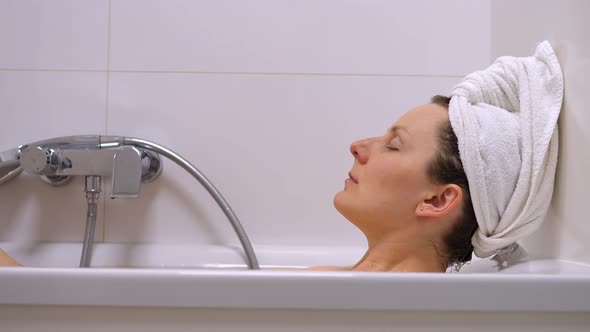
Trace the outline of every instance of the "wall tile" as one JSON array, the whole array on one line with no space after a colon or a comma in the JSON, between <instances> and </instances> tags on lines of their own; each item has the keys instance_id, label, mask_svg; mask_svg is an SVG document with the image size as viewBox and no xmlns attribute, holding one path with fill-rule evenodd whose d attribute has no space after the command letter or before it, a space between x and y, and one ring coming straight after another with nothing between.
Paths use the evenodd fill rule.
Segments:
<instances>
[{"instance_id":1,"label":"wall tile","mask_svg":"<svg viewBox=\"0 0 590 332\"><path fill-rule=\"evenodd\" d=\"M433 0L411 1L371 0L367 1L347 0L306 0L302 1L274 0L241 1L237 0L201 1L178 0L172 1L112 0L111 68L117 70L150 70L228 72L403 74L424 75L463 75L489 64L489 1L454 0L441 2Z\"/></svg>"},{"instance_id":2,"label":"wall tile","mask_svg":"<svg viewBox=\"0 0 590 332\"><path fill-rule=\"evenodd\" d=\"M0 109L2 113L4 126L0 132L0 152L28 143L49 138L79 134L103 134L105 125L106 95L106 73L0 71ZM83 190L83 180L76 180L63 187L55 188L28 174L22 174L17 179L0 186L0 239L4 241L13 241L31 244L36 241L81 241L83 237L86 212L86 202ZM96 240L102 240L102 206L99 211L99 220L96 232Z\"/></svg>"},{"instance_id":3,"label":"wall tile","mask_svg":"<svg viewBox=\"0 0 590 332\"><path fill-rule=\"evenodd\" d=\"M28 142L64 135L103 133L143 137L174 149L201 169L229 201L255 244L304 245L364 245L364 238L332 206L333 195L340 190L353 162L347 148L354 139L381 134L402 112L427 101L432 94L447 93L463 74L489 64L489 1L452 0L443 4L436 1L298 1L169 1L99 0L85 2L58 0L52 2L0 0L0 40L5 46L0 56L0 108L7 125L0 133L0 151ZM163 175L155 182L143 185L140 199L107 200L109 180L104 180L96 239L101 240L105 224L105 241L233 244L239 243L223 214L200 184L167 159ZM80 178L62 188L52 188L32 176L24 175L0 188L0 241L17 241L32 246L37 241L82 241L86 206ZM105 114L107 73L73 73L20 70L25 69L76 70L107 70L109 3L111 7L111 35L109 113ZM154 71L259 72L270 74L220 74L128 73L133 70ZM372 74L378 75L317 75L313 73Z\"/></svg>"},{"instance_id":4,"label":"wall tile","mask_svg":"<svg viewBox=\"0 0 590 332\"><path fill-rule=\"evenodd\" d=\"M108 16L108 0L79 1L75 0L55 0L51 1L33 0L0 0L0 43L2 47L0 54L0 69L64 69L87 70L106 70L107 66Z\"/></svg>"},{"instance_id":5,"label":"wall tile","mask_svg":"<svg viewBox=\"0 0 590 332\"><path fill-rule=\"evenodd\" d=\"M346 76L196 74L113 73L110 78L109 134L140 137L168 146L195 164L215 185L231 204L254 243L290 245L365 244L361 234L334 210L332 203L333 195L341 189L354 160L349 152L349 144L359 138L380 135L402 114L414 106L426 103L432 94L447 93L459 78L369 77ZM237 243L237 239L223 214L201 186L185 172L166 159L164 173L155 182L144 185L141 197L136 200L111 200L107 202L106 242Z\"/></svg>"},{"instance_id":6,"label":"wall tile","mask_svg":"<svg viewBox=\"0 0 590 332\"><path fill-rule=\"evenodd\" d=\"M568 260L590 263L590 253L588 249L588 239L590 235L586 206L587 189L590 182L588 171L590 167L590 153L588 149L590 116L587 110L588 82L590 75L590 42L587 36L590 26L586 17L590 10L590 2L579 0L553 1L544 0L540 1L492 1L492 51L494 56L506 55L529 56L538 42L548 39L554 47L564 74L564 102L558 123L560 135L559 158L553 200L545 222L538 231L522 242L532 255L544 257L557 257ZM524 16L518 13L528 13Z\"/></svg>"},{"instance_id":7,"label":"wall tile","mask_svg":"<svg viewBox=\"0 0 590 332\"><path fill-rule=\"evenodd\" d=\"M5 126L0 133L1 144L6 148L11 148L26 143L53 137L80 134L104 133L105 127L106 95L106 73L54 72L14 71L0 71L0 106L5 124L14 124Z\"/></svg>"}]
</instances>

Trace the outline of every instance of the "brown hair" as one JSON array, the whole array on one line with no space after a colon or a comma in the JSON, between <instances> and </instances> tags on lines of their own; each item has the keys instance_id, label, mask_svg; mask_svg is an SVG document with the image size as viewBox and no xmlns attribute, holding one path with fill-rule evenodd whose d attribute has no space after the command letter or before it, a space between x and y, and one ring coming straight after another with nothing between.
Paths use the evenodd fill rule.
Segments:
<instances>
[{"instance_id":1,"label":"brown hair","mask_svg":"<svg viewBox=\"0 0 590 332\"><path fill-rule=\"evenodd\" d=\"M446 250L445 258L448 258L448 266L456 265L458 270L462 264L471 260L473 249L471 239L478 227L476 218L471 199L467 177L464 171L459 152L458 145L458 140L449 121L444 121L439 129L438 137L439 148L435 155L428 165L427 172L429 176L435 183L444 184L452 183L458 185L463 191L462 213L450 232L443 239ZM431 103L449 108L450 98L445 96L437 95L431 98Z\"/></svg>"}]
</instances>

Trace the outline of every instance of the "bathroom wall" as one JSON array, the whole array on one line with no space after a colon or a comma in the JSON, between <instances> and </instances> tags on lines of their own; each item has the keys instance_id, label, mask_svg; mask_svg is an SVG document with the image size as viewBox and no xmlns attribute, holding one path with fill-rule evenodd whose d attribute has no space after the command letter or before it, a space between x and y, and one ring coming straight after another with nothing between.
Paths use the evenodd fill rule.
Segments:
<instances>
[{"instance_id":1,"label":"bathroom wall","mask_svg":"<svg viewBox=\"0 0 590 332\"><path fill-rule=\"evenodd\" d=\"M203 171L229 201L255 245L325 245L364 246L363 236L333 209L332 198L342 187L354 160L348 151L350 143L358 138L380 135L406 110L426 102L435 94L445 94L465 74L490 64L490 1L305 0L199 1L77 0L0 0L0 109L3 127L0 133L0 151L40 139L77 134L100 134L134 136L154 141L177 151ZM104 180L96 240L108 242L238 244L236 236L216 204L190 176L168 160L159 180L143 185L140 199L108 199L109 181ZM0 186L0 241L13 241L31 245L39 241L82 241L86 211L81 179L56 189L25 173L16 180Z\"/></svg>"},{"instance_id":2,"label":"bathroom wall","mask_svg":"<svg viewBox=\"0 0 590 332\"><path fill-rule=\"evenodd\" d=\"M587 207L587 193L590 182L590 150L588 146L590 139L588 128L590 117L588 110L588 90L590 85L590 42L588 35L590 24L587 19L590 12L590 2L583 0L562 0L521 1L493 0L491 4L491 43L492 57L509 54L517 56L530 55L538 42L547 39L552 43L561 64L565 82L563 106L558 123L560 132L559 157L554 196L548 216L544 224L533 236L521 242L532 255L544 257L557 257L567 260L590 263L590 252L587 247L590 236Z\"/></svg>"}]
</instances>

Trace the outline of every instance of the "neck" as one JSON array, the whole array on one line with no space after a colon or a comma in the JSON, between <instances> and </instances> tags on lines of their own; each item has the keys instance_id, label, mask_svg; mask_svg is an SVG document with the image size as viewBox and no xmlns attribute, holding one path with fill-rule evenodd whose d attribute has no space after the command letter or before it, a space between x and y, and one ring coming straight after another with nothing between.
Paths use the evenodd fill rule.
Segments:
<instances>
[{"instance_id":1,"label":"neck","mask_svg":"<svg viewBox=\"0 0 590 332\"><path fill-rule=\"evenodd\" d=\"M399 231L392 231L388 233L370 236L366 233L369 246L367 251L363 257L352 269L356 271L377 272L445 272L446 268L446 259L440 255L440 245L435 244L432 240L421 238L414 233Z\"/></svg>"}]
</instances>

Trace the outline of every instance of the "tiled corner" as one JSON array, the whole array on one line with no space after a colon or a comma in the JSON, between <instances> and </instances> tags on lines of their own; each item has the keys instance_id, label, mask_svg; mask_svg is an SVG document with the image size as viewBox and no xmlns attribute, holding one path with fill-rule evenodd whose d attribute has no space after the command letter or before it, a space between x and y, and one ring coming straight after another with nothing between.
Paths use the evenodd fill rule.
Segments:
<instances>
[{"instance_id":1,"label":"tiled corner","mask_svg":"<svg viewBox=\"0 0 590 332\"><path fill-rule=\"evenodd\" d=\"M50 1L36 0L0 0L0 43L2 47L0 53L0 69L51 69L74 70L106 70L107 66L108 31L108 8L109 0L94 0L88 1L66 0L54 0Z\"/></svg>"},{"instance_id":2,"label":"tiled corner","mask_svg":"<svg viewBox=\"0 0 590 332\"><path fill-rule=\"evenodd\" d=\"M169 147L190 161L206 175L228 200L255 244L297 245L364 244L362 235L333 209L332 199L335 193L341 190L352 162L348 144L359 138L381 134L403 113L413 107L427 102L432 94L447 93L459 78L369 77L344 76L188 74L141 73L111 73L108 134L141 137ZM143 186L140 198L135 200L108 200L106 208L107 219L105 242L237 243L236 237L220 209L197 181L170 161L165 159L164 171L159 179Z\"/></svg>"},{"instance_id":3,"label":"tiled corner","mask_svg":"<svg viewBox=\"0 0 590 332\"><path fill-rule=\"evenodd\" d=\"M313 0L291 1L262 0L240 1L234 0L206 1L179 0L173 1L112 0L111 21L111 50L110 65L113 70L294 73L396 74L401 75L464 75L489 64L489 1L453 0L449 1L331 0Z\"/></svg>"},{"instance_id":4,"label":"tiled corner","mask_svg":"<svg viewBox=\"0 0 590 332\"><path fill-rule=\"evenodd\" d=\"M106 105L106 73L54 72L0 71L0 108L2 112L4 126L0 134L0 151L8 150L24 144L55 137L82 134L104 134ZM83 190L83 181L78 179L62 187L52 187L36 177L26 174L22 174L10 182L0 186L0 239L6 241L82 241L86 211L86 202ZM103 208L101 206L95 239L102 240Z\"/></svg>"},{"instance_id":5,"label":"tiled corner","mask_svg":"<svg viewBox=\"0 0 590 332\"><path fill-rule=\"evenodd\" d=\"M547 217L540 229L522 242L533 255L545 257L552 257L589 264L588 239L590 235L586 200L589 180L590 156L588 126L590 122L590 116L588 112L588 91L590 72L590 43L587 32L590 28L587 15L590 11L590 2L582 0L549 1L512 1L500 0L492 2L492 49L494 57L504 55L526 56L532 54L537 43L546 39L552 44L562 67L564 78L564 102L558 123L560 136L558 165L553 200ZM527 12L526 17L518 14Z\"/></svg>"}]
</instances>

